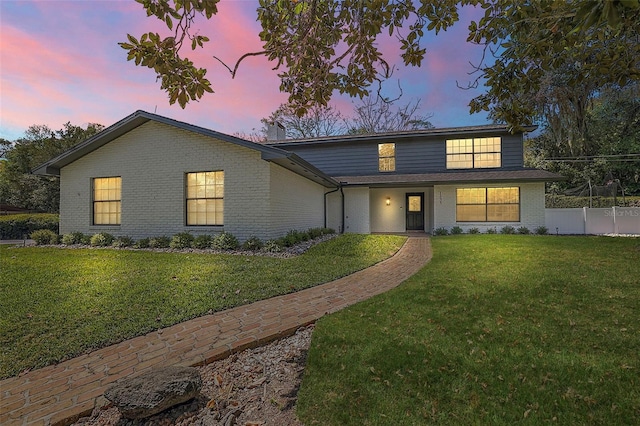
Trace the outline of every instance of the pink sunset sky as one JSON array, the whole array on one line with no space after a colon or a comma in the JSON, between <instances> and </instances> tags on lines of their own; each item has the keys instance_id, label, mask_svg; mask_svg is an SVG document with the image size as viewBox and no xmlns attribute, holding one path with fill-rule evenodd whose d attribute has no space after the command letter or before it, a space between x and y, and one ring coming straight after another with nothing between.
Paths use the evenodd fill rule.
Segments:
<instances>
[{"instance_id":1,"label":"pink sunset sky","mask_svg":"<svg viewBox=\"0 0 640 426\"><path fill-rule=\"evenodd\" d=\"M231 66L244 53L260 50L259 24L256 20L256 0L221 0L218 14L209 21L200 18L194 27L211 39L204 51L190 52L186 55L198 65L206 67L215 93L189 105L183 110L177 105L170 105L152 70L139 67L126 60L126 52L117 45L130 33L137 37L147 31L157 31L164 36L169 32L155 17L148 18L142 6L132 0L0 0L0 138L14 140L22 136L29 125L44 124L55 130L62 128L65 122L82 126L88 123L98 123L108 126L140 109L226 133L250 133L261 128L260 120L270 115L288 97L279 91L279 80L271 64L264 57L252 57L243 62L235 79L212 56L218 56ZM421 114L434 114L430 121L437 127L486 124L487 114L469 114L468 101L481 93L480 89L464 90L457 88L456 81L465 86L471 79L469 62L477 63L482 53L480 48L466 42L468 23L476 11L463 9L461 22L445 33L426 35L427 56L421 68L405 67L388 39L380 42L388 62L398 67L392 81L387 82L390 97L395 97L398 79L404 92L401 103L421 99ZM332 104L348 115L355 100L335 95Z\"/></svg>"}]
</instances>

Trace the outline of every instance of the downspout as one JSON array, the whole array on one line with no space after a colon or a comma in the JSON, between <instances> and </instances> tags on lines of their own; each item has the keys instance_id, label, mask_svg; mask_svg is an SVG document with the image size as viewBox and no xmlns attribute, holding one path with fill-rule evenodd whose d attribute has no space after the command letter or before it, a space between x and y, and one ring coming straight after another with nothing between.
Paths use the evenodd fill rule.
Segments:
<instances>
[{"instance_id":1,"label":"downspout","mask_svg":"<svg viewBox=\"0 0 640 426\"><path fill-rule=\"evenodd\" d=\"M327 195L339 191L341 188L341 186L338 186L337 188L331 191L324 193L324 228L327 228Z\"/></svg>"},{"instance_id":2,"label":"downspout","mask_svg":"<svg viewBox=\"0 0 640 426\"><path fill-rule=\"evenodd\" d=\"M344 234L345 230L345 198L343 190L342 182L341 182L339 187L341 195L342 201L342 217L341 234Z\"/></svg>"}]
</instances>

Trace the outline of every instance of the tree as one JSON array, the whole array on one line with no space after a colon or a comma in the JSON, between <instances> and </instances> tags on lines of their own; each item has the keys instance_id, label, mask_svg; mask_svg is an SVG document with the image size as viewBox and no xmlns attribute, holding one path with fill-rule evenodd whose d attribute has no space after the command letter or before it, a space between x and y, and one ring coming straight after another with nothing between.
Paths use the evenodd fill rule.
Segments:
<instances>
[{"instance_id":1,"label":"tree","mask_svg":"<svg viewBox=\"0 0 640 426\"><path fill-rule=\"evenodd\" d=\"M3 138L0 138L0 159L2 159L11 148L12 147L12 143L10 141Z\"/></svg>"},{"instance_id":2,"label":"tree","mask_svg":"<svg viewBox=\"0 0 640 426\"><path fill-rule=\"evenodd\" d=\"M489 90L471 101L471 112L488 111L494 120L507 123L515 127L526 124L532 124L535 119L545 119L542 108L549 106L539 100L547 88L570 91L570 96L560 96L576 116L577 136L571 140L584 142L583 124L579 115L583 113L590 96L599 87L610 85L624 86L640 79L640 6L637 0L597 2L593 1L571 2L546 0L533 2L523 5L518 2L496 1L494 6L486 9L484 19L470 25L469 40L485 45L496 62L477 66L479 77L485 80ZM563 107L558 102L553 107Z\"/></svg>"},{"instance_id":3,"label":"tree","mask_svg":"<svg viewBox=\"0 0 640 426\"><path fill-rule=\"evenodd\" d=\"M403 131L425 129L429 129L435 127L428 121L434 114L418 115L420 104L419 98L414 102L410 102L404 105L394 108L395 101L384 99L379 96L367 96L359 103L354 106L355 116L347 121L350 134L367 134L397 131Z\"/></svg>"},{"instance_id":4,"label":"tree","mask_svg":"<svg viewBox=\"0 0 640 426\"><path fill-rule=\"evenodd\" d=\"M289 94L289 104L300 117L313 105L326 106L335 91L362 98L370 93L371 84L390 75L389 58L384 58L376 41L385 34L398 41L404 65L420 66L426 54L423 39L425 32L446 30L459 20L460 7L473 6L485 9L485 16L469 26L469 41L485 46L487 55L481 64L476 64L478 76L474 83L484 82L490 90L470 101L470 112L491 111L495 119L509 123L514 128L531 123L533 112L522 95L536 93L545 72L558 68L568 53L579 66L579 73L569 84L578 84L587 76L598 75L603 83L615 83L621 86L640 78L639 53L640 0L582 1L544 0L529 2L506 0L375 1L347 0L339 1L313 0L260 0L256 15L261 24L262 50L243 54L233 66L227 66L233 78L244 58L261 55L273 61L281 79L281 90ZM217 0L138 0L148 13L164 22L171 33L164 37L154 31L137 38L128 34L128 41L120 44L136 64L154 69L168 94L170 103L178 102L182 107L213 89L204 69L196 67L185 55L185 50L203 48L210 40L205 36L190 32L195 19L200 16L210 19L217 13Z\"/></svg>"},{"instance_id":5,"label":"tree","mask_svg":"<svg viewBox=\"0 0 640 426\"><path fill-rule=\"evenodd\" d=\"M291 106L283 104L267 118L261 120L264 126L267 126L275 122L282 124L285 128L287 138L295 139L339 135L345 134L347 130L342 114L335 108L331 106L313 106L302 116L297 115L296 111ZM263 127L263 133L267 135L267 128Z\"/></svg>"},{"instance_id":6,"label":"tree","mask_svg":"<svg viewBox=\"0 0 640 426\"><path fill-rule=\"evenodd\" d=\"M526 165L541 168L560 173L570 179L560 189L583 186L589 180L595 185L602 185L603 181L611 178L619 180L627 194L640 193L640 82L623 87L611 86L600 89L597 93L593 93L584 111L584 135L586 142L583 149L577 155L570 144L558 142L556 131L552 126L546 126L539 136L529 141L526 153Z\"/></svg>"},{"instance_id":7,"label":"tree","mask_svg":"<svg viewBox=\"0 0 640 426\"><path fill-rule=\"evenodd\" d=\"M285 127L287 137L295 139L350 134L365 134L434 128L428 120L433 114L419 115L420 100L411 101L406 104L396 106L396 102L401 98L391 99L383 98L379 96L368 96L354 104L353 116L345 116L332 106L323 107L315 106L310 109L302 116L298 116L295 110L289 105L283 104L267 118L260 120L266 126L277 121ZM267 134L267 128L263 126L263 134Z\"/></svg>"},{"instance_id":8,"label":"tree","mask_svg":"<svg viewBox=\"0 0 640 426\"><path fill-rule=\"evenodd\" d=\"M102 130L104 126L97 124L89 124L86 129L66 123L62 129L55 131L44 125L36 125L30 126L23 137L14 142L5 154L6 160L0 170L0 202L31 210L50 212L57 212L59 208L59 177L36 176L30 173L32 169L90 137Z\"/></svg>"}]
</instances>

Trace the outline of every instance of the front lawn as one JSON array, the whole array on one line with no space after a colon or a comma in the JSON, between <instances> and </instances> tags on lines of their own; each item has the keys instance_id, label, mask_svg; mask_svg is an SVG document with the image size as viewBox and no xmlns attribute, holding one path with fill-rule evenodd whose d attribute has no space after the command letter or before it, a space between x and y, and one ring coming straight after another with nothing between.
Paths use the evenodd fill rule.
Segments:
<instances>
[{"instance_id":1,"label":"front lawn","mask_svg":"<svg viewBox=\"0 0 640 426\"><path fill-rule=\"evenodd\" d=\"M464 235L432 238L433 258L421 271L398 288L320 320L316 326L298 402L298 413L305 424L340 425L508 425L517 424L607 425L640 424L640 239L503 235Z\"/></svg>"},{"instance_id":2,"label":"front lawn","mask_svg":"<svg viewBox=\"0 0 640 426\"><path fill-rule=\"evenodd\" d=\"M44 366L95 349L208 313L298 290L333 280L369 266L395 253L406 239L402 236L366 236L349 234L315 246L303 255L292 259L278 259L269 257L183 253L167 253L106 249L18 248L0 247L0 378L5 378L26 370Z\"/></svg>"}]
</instances>

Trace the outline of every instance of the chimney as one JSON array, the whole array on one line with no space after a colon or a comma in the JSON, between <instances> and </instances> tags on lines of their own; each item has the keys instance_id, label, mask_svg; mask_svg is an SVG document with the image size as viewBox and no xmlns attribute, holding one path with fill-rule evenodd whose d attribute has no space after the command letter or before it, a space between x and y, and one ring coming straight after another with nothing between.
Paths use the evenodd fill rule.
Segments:
<instances>
[{"instance_id":1,"label":"chimney","mask_svg":"<svg viewBox=\"0 0 640 426\"><path fill-rule=\"evenodd\" d=\"M267 131L267 141L278 141L286 139L286 131L284 126L280 123L276 121L268 124Z\"/></svg>"}]
</instances>

